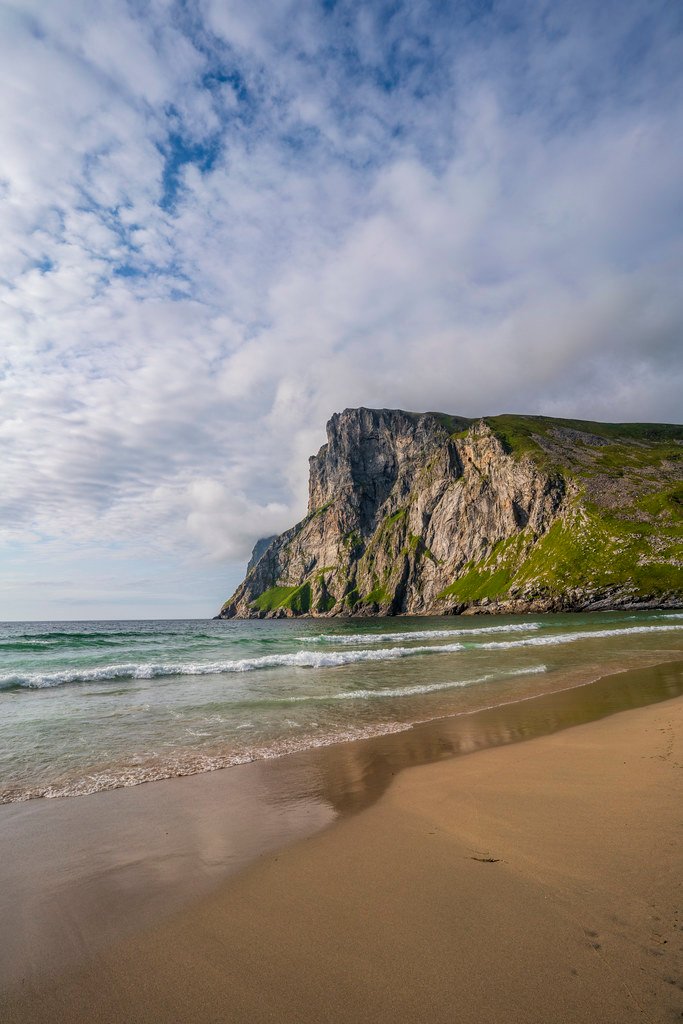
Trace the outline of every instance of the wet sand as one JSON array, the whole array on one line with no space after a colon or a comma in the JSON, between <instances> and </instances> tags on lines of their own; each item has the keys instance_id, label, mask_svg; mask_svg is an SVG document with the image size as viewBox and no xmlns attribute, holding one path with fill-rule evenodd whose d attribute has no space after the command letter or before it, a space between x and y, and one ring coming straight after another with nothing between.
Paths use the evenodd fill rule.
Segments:
<instances>
[{"instance_id":1,"label":"wet sand","mask_svg":"<svg viewBox=\"0 0 683 1024\"><path fill-rule=\"evenodd\" d=\"M676 699L559 732L563 727L683 692L681 667L672 665L612 677L582 688L369 741L203 776L77 799L4 807L0 933L6 972L0 1004L2 1021L464 1021L674 1021L683 1013L679 901L683 876L683 700ZM542 734L556 734L455 759L455 754ZM338 816L337 824L316 836L272 851Z\"/></svg>"}]
</instances>

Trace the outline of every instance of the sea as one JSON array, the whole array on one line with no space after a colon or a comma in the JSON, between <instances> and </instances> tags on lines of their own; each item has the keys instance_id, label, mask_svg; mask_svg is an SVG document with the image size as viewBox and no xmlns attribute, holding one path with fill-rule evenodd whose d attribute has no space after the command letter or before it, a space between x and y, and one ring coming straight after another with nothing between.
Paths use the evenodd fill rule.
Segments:
<instances>
[{"instance_id":1,"label":"sea","mask_svg":"<svg viewBox=\"0 0 683 1024\"><path fill-rule=\"evenodd\" d=\"M449 716L462 716L588 683L613 672L683 657L683 613L674 610L504 617L356 619L16 622L0 624L0 803L40 798L70 797L177 776L194 774L316 747L407 730L419 723Z\"/></svg>"}]
</instances>

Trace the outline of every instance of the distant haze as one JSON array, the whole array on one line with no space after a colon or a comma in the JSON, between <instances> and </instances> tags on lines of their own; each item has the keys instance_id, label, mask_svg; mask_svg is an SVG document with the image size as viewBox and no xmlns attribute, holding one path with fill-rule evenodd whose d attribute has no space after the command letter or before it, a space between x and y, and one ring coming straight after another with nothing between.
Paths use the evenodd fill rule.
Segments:
<instances>
[{"instance_id":1,"label":"distant haze","mask_svg":"<svg viewBox=\"0 0 683 1024\"><path fill-rule=\"evenodd\" d=\"M448 3L216 0L87 3L83 0L8 0L0 8L0 619L201 616L213 614L240 579L254 541L289 526L305 512L308 456L320 446L329 414L350 406L440 410L465 416L519 412L609 420L683 421L683 288L683 4L661 0L460 1Z\"/></svg>"}]
</instances>

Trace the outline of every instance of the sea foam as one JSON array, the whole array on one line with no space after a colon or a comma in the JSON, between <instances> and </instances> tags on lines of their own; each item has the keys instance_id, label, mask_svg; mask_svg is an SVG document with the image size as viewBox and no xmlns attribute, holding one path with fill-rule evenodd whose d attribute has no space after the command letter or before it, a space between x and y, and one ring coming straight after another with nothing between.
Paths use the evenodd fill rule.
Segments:
<instances>
[{"instance_id":1,"label":"sea foam","mask_svg":"<svg viewBox=\"0 0 683 1024\"><path fill-rule=\"evenodd\" d=\"M283 698L284 703L338 700L409 697L436 692L462 688L495 680L502 680L518 676L539 674L547 671L547 666L542 664L515 670L504 671L497 673L490 673L467 679L399 687L388 687L373 689L362 689L343 691L333 694L302 695Z\"/></svg>"},{"instance_id":2,"label":"sea foam","mask_svg":"<svg viewBox=\"0 0 683 1024\"><path fill-rule=\"evenodd\" d=\"M419 630L388 633L338 634L319 634L311 636L300 636L296 639L306 643L327 643L346 646L356 646L395 641L405 642L413 640L438 639L453 637L470 637L475 639L482 634L535 631L541 628L540 624L536 622L503 625L450 629Z\"/></svg>"},{"instance_id":3,"label":"sea foam","mask_svg":"<svg viewBox=\"0 0 683 1024\"><path fill-rule=\"evenodd\" d=\"M120 679L148 679L168 677L216 675L282 668L335 668L354 663L388 661L417 656L453 653L469 650L515 649L529 647L550 646L600 638L683 630L683 625L671 625L667 624L553 634L479 643L475 642L478 631L472 631L472 641L406 647L400 646L381 649L333 651L317 651L305 650L284 654L277 654L234 660L208 662L126 663L78 669L72 668L50 672L0 673L0 689L24 688L43 689L73 683L96 682ZM438 631L432 631L429 635L434 636Z\"/></svg>"}]
</instances>

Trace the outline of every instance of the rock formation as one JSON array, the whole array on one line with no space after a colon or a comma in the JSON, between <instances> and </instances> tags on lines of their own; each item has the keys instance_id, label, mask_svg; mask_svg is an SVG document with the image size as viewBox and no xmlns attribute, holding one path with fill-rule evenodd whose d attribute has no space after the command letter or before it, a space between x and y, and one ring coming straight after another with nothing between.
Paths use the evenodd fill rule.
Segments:
<instances>
[{"instance_id":1,"label":"rock formation","mask_svg":"<svg viewBox=\"0 0 683 1024\"><path fill-rule=\"evenodd\" d=\"M277 535L272 535L268 537L259 539L254 546L250 559L247 565L247 574L253 569L272 542L275 540Z\"/></svg>"},{"instance_id":2,"label":"rock formation","mask_svg":"<svg viewBox=\"0 0 683 1024\"><path fill-rule=\"evenodd\" d=\"M603 424L538 417L502 416L472 420L436 413L415 414L396 410L349 409L332 417L327 426L328 441L310 461L309 502L307 517L280 536L257 542L245 579L221 610L219 617L450 614L470 611L505 612L683 605L683 427L664 424Z\"/></svg>"}]
</instances>

